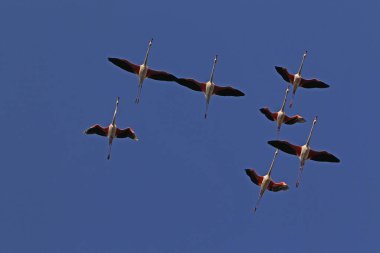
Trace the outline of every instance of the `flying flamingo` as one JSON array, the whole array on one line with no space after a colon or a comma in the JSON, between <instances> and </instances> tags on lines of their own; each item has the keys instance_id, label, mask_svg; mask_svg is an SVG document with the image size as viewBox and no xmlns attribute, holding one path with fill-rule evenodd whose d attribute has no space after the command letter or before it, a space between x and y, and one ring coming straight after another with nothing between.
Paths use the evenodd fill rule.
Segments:
<instances>
[{"instance_id":1,"label":"flying flamingo","mask_svg":"<svg viewBox=\"0 0 380 253\"><path fill-rule=\"evenodd\" d=\"M101 126L97 124L89 128L84 131L85 134L96 134L101 136L105 136L108 138L109 144L109 152L107 158L108 159L110 159L112 143L114 138L130 138L136 141L138 140L138 139L134 132L131 128L121 129L117 128L116 123L116 115L118 107L119 101L119 97L117 97L116 106L113 117L112 122L108 127L101 127Z\"/></svg>"},{"instance_id":2,"label":"flying flamingo","mask_svg":"<svg viewBox=\"0 0 380 253\"><path fill-rule=\"evenodd\" d=\"M277 140L268 141L268 145L269 144L276 148L281 150L286 153L297 156L300 160L300 167L296 183L296 187L298 187L301 179L302 174L306 160L312 160L322 162L330 162L339 163L340 161L338 158L331 154L326 151L315 151L310 148L310 142L314 126L317 120L316 116L313 121L311 130L309 136L305 145L301 146L297 146L289 143L290 142Z\"/></svg>"},{"instance_id":3,"label":"flying flamingo","mask_svg":"<svg viewBox=\"0 0 380 253\"><path fill-rule=\"evenodd\" d=\"M277 183L272 180L271 177L272 170L274 163L276 157L278 153L278 150L276 150L270 168L268 172L265 176L259 176L254 169L246 169L245 171L246 173L250 178L253 183L259 186L260 186L260 190L258 199L254 210L255 213L257 209L261 199L265 192L267 190L271 191L276 192L283 190L288 190L288 186L285 182L281 182Z\"/></svg>"},{"instance_id":4,"label":"flying flamingo","mask_svg":"<svg viewBox=\"0 0 380 253\"><path fill-rule=\"evenodd\" d=\"M127 71L135 74L138 75L139 81L138 85L138 89L136 98L135 103L139 103L140 99L141 92L143 84L145 78L149 78L157 80L166 81L176 81L177 79L178 78L173 75L163 71L157 71L149 68L147 65L148 58L153 39L150 39L148 47L143 64L139 66L130 62L129 61L125 59L115 58L108 58L108 60L117 66Z\"/></svg>"},{"instance_id":5,"label":"flying flamingo","mask_svg":"<svg viewBox=\"0 0 380 253\"><path fill-rule=\"evenodd\" d=\"M195 91L200 91L204 92L206 100L206 105L205 118L207 118L207 116L208 106L212 95L227 96L242 96L246 95L242 92L236 89L229 86L227 87L218 86L213 82L214 76L215 67L217 62L218 56L216 55L214 59L214 61L211 74L210 79L209 81L205 83L199 82L193 79L182 78L178 78L176 82Z\"/></svg>"},{"instance_id":6,"label":"flying flamingo","mask_svg":"<svg viewBox=\"0 0 380 253\"><path fill-rule=\"evenodd\" d=\"M278 122L277 123L277 134L279 134L281 126L284 123L288 125L291 125L297 123L303 123L306 121L305 120L302 116L298 115L297 115L290 117L285 114L284 109L286 103L287 95L290 89L288 85L282 106L280 110L280 111L273 113L266 107L265 108L261 108L260 110L269 120Z\"/></svg>"},{"instance_id":7,"label":"flying flamingo","mask_svg":"<svg viewBox=\"0 0 380 253\"><path fill-rule=\"evenodd\" d=\"M290 104L290 107L292 107L295 94L298 87L309 88L327 88L330 86L329 85L321 81L316 79L312 79L310 80L302 78L301 73L304 62L305 59L307 55L307 50L303 55L302 61L298 71L295 75L289 73L286 68L282 67L275 66L276 71L280 74L285 81L291 83L293 86L293 96L292 100Z\"/></svg>"}]
</instances>

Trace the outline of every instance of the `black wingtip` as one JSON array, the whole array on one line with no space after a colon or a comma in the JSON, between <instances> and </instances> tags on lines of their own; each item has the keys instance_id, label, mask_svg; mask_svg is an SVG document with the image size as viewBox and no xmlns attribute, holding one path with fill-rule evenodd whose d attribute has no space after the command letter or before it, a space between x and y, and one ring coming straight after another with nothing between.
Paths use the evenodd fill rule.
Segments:
<instances>
[{"instance_id":1,"label":"black wingtip","mask_svg":"<svg viewBox=\"0 0 380 253\"><path fill-rule=\"evenodd\" d=\"M330 161L336 163L340 163L340 159L336 157L335 157Z\"/></svg>"},{"instance_id":2,"label":"black wingtip","mask_svg":"<svg viewBox=\"0 0 380 253\"><path fill-rule=\"evenodd\" d=\"M114 64L116 64L117 61L118 63L119 59L118 58L108 57L108 61L109 61Z\"/></svg>"},{"instance_id":3,"label":"black wingtip","mask_svg":"<svg viewBox=\"0 0 380 253\"><path fill-rule=\"evenodd\" d=\"M279 148L279 145L280 141L278 140L270 140L272 141L268 141L267 143L272 146L276 148Z\"/></svg>"},{"instance_id":4,"label":"black wingtip","mask_svg":"<svg viewBox=\"0 0 380 253\"><path fill-rule=\"evenodd\" d=\"M259 111L267 117L268 117L267 114L267 110L270 110L268 108L264 107L262 108L260 108Z\"/></svg>"},{"instance_id":5,"label":"black wingtip","mask_svg":"<svg viewBox=\"0 0 380 253\"><path fill-rule=\"evenodd\" d=\"M275 68L277 71L278 72L282 70L283 68L284 67L276 66L275 67Z\"/></svg>"}]
</instances>

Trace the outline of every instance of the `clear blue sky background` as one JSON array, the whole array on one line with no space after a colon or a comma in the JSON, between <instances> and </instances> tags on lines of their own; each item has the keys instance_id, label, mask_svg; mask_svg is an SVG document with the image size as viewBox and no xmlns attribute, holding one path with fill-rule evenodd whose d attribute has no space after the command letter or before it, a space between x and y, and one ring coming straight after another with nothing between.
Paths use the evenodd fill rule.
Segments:
<instances>
[{"instance_id":1,"label":"clear blue sky background","mask_svg":"<svg viewBox=\"0 0 380 253\"><path fill-rule=\"evenodd\" d=\"M379 91L378 73L380 53L379 18L380 3L376 1L201 1L97 1L73 0L57 1L1 0L0 5L0 113L2 137L0 147L0 252L46 252L50 253L83 252L111 253L132 252L153 253L190 252L350 252L369 251L377 247L379 220L378 182L380 174L377 160L379 120L377 103ZM245 175L244 168L253 167L263 175L268 169L275 150L265 142L276 137L275 126L257 110L264 105L278 111L287 85L274 70L275 65L286 66L292 73L297 70L304 50L309 50L303 73L305 77L316 77L332 85L328 90L298 90L294 106L288 114L302 114L308 123L282 127L281 137L301 146L306 140L313 116L320 115L312 141L313 149L330 151L341 159L341 164L307 162L300 189L294 188L299 162L296 158L280 152L273 173L275 181L286 181L291 186L288 192L266 193L255 216L252 212L259 190ZM206 81L209 77L214 54L220 55L215 76L215 83L236 86L247 94L241 98L212 97L208 119L204 120L204 96L173 83L146 80L140 105L134 105L137 77L121 70L107 61L107 57L125 57L138 64L142 63L148 41L152 36L154 41L149 64L152 68L169 71L180 77L190 77ZM83 130L95 123L107 125L111 122L116 96L121 96L117 126L134 128L141 141L115 140L112 160L106 161L107 139L96 136L84 136Z\"/></svg>"}]
</instances>

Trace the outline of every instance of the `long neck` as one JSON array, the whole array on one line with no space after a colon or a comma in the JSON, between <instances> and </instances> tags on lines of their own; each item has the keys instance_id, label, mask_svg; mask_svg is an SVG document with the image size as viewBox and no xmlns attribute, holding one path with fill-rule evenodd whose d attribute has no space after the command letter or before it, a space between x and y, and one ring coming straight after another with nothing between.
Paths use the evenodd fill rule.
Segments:
<instances>
[{"instance_id":1,"label":"long neck","mask_svg":"<svg viewBox=\"0 0 380 253\"><path fill-rule=\"evenodd\" d=\"M301 75L301 72L303 67L304 61L307 55L307 50L303 55L303 56L300 67L299 66L298 74Z\"/></svg>"},{"instance_id":2,"label":"long neck","mask_svg":"<svg viewBox=\"0 0 380 253\"><path fill-rule=\"evenodd\" d=\"M278 149L276 149L272 162L269 170L268 173L269 177L271 175L274 163L276 157L278 153Z\"/></svg>"},{"instance_id":3,"label":"long neck","mask_svg":"<svg viewBox=\"0 0 380 253\"><path fill-rule=\"evenodd\" d=\"M282 113L284 111L284 107L285 107L287 96L290 89L289 86L288 86L286 90L286 92L283 102L281 109Z\"/></svg>"},{"instance_id":4,"label":"long neck","mask_svg":"<svg viewBox=\"0 0 380 253\"><path fill-rule=\"evenodd\" d=\"M116 103L116 105L112 121L112 125L115 125L116 119L117 110L118 108L119 98L118 96Z\"/></svg>"},{"instance_id":5,"label":"long neck","mask_svg":"<svg viewBox=\"0 0 380 253\"><path fill-rule=\"evenodd\" d=\"M149 55L150 49L151 48L153 39L151 39L149 43L147 51L145 57L143 65L146 66L147 64L148 59Z\"/></svg>"},{"instance_id":6,"label":"long neck","mask_svg":"<svg viewBox=\"0 0 380 253\"><path fill-rule=\"evenodd\" d=\"M217 54L214 59L214 61L210 77L210 82L213 83L214 74L215 68L217 61L217 56L218 58Z\"/></svg>"},{"instance_id":7,"label":"long neck","mask_svg":"<svg viewBox=\"0 0 380 253\"><path fill-rule=\"evenodd\" d=\"M317 117L315 117L315 119L313 121L312 127L310 132L309 135L308 139L307 140L306 146L309 146L310 144L310 142L312 135L315 123L316 123L317 119Z\"/></svg>"}]
</instances>

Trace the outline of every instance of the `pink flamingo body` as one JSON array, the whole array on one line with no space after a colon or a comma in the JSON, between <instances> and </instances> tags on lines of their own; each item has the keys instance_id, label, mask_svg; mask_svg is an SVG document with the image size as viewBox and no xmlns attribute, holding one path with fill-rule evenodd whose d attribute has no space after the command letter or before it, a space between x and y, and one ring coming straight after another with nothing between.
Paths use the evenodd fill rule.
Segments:
<instances>
[{"instance_id":1,"label":"pink flamingo body","mask_svg":"<svg viewBox=\"0 0 380 253\"><path fill-rule=\"evenodd\" d=\"M177 77L167 72L154 70L149 68L147 64L149 54L153 39L151 39L149 43L145 58L143 64L137 65L125 59L117 58L108 58L108 60L117 66L129 72L137 75L139 79L137 95L136 98L135 103L139 103L140 99L141 92L144 80L144 79L148 78L156 80L165 81L176 81Z\"/></svg>"},{"instance_id":2,"label":"pink flamingo body","mask_svg":"<svg viewBox=\"0 0 380 253\"><path fill-rule=\"evenodd\" d=\"M260 109L260 110L266 117L267 118L272 121L276 121L277 125L277 132L279 133L282 124L292 125L296 123L302 123L306 122L304 118L302 116L298 115L297 115L290 117L285 114L284 109L286 103L287 95L289 91L289 85L286 90L286 92L283 103L281 109L277 112L272 112L266 107Z\"/></svg>"},{"instance_id":3,"label":"pink flamingo body","mask_svg":"<svg viewBox=\"0 0 380 253\"><path fill-rule=\"evenodd\" d=\"M258 175L254 169L246 169L245 171L253 183L259 186L260 186L260 190L258 199L254 210L255 213L257 209L261 199L263 196L266 190L267 190L275 192L281 191L285 191L289 189L288 185L284 182L281 182L277 183L271 179L271 174L275 159L278 153L278 150L276 150L275 154L268 172L266 175L262 176Z\"/></svg>"},{"instance_id":4,"label":"pink flamingo body","mask_svg":"<svg viewBox=\"0 0 380 253\"><path fill-rule=\"evenodd\" d=\"M299 158L300 162L300 167L296 184L296 187L298 187L301 179L302 174L306 160L312 160L322 162L329 162L338 163L341 161L337 157L326 151L315 151L310 148L310 142L314 126L317 120L317 116L313 121L312 127L309 136L305 145L301 146L294 145L286 141L276 140L268 141L268 145L269 144L278 149L288 154L295 155Z\"/></svg>"},{"instance_id":5,"label":"pink flamingo body","mask_svg":"<svg viewBox=\"0 0 380 253\"><path fill-rule=\"evenodd\" d=\"M109 148L109 153L106 159L110 159L112 143L114 138L130 138L137 141L138 139L135 133L132 128L121 129L117 128L116 123L116 117L119 100L119 96L116 102L116 106L111 124L107 127L103 127L98 124L92 126L84 131L85 134L94 134L106 137L108 138Z\"/></svg>"},{"instance_id":6,"label":"pink flamingo body","mask_svg":"<svg viewBox=\"0 0 380 253\"><path fill-rule=\"evenodd\" d=\"M217 61L217 56L218 58L217 54L214 59L214 61L211 74L210 79L208 82L204 83L205 82L200 82L196 80L188 78L178 78L176 81L177 83L190 89L196 91L204 92L206 100L206 105L205 118L207 118L207 116L208 106L212 95L227 96L233 96L237 97L240 96L244 96L245 94L239 90L234 88L230 86L220 86L216 85L213 81L215 68Z\"/></svg>"},{"instance_id":7,"label":"pink flamingo body","mask_svg":"<svg viewBox=\"0 0 380 253\"><path fill-rule=\"evenodd\" d=\"M276 71L280 74L285 81L291 83L293 86L293 98L290 104L290 107L292 107L295 94L298 87L307 88L307 89L314 88L327 88L330 86L329 85L317 79L306 79L302 78L301 74L304 62L305 59L307 55L307 51L306 51L303 56L301 64L297 73L295 74L290 74L287 69L283 67L275 66Z\"/></svg>"}]
</instances>

